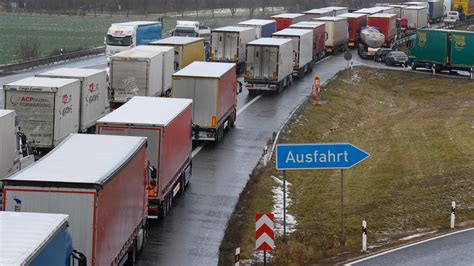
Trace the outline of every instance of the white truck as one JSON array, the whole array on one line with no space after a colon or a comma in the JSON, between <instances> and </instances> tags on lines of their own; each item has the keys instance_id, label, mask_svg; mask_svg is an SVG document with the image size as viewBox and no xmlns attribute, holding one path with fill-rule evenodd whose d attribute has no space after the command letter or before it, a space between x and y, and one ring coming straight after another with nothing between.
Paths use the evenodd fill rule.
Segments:
<instances>
[{"instance_id":1,"label":"white truck","mask_svg":"<svg viewBox=\"0 0 474 266\"><path fill-rule=\"evenodd\" d=\"M111 57L110 68L110 85L111 105L112 109L116 109L134 96L151 96L155 97L164 95L163 84L163 58L162 51L145 49L138 49L134 48L115 55Z\"/></svg>"},{"instance_id":2,"label":"white truck","mask_svg":"<svg viewBox=\"0 0 474 266\"><path fill-rule=\"evenodd\" d=\"M293 65L293 39L261 38L247 44L246 69L244 78L245 84L250 93L254 93L258 91L274 91L278 93L286 87L290 85L292 81Z\"/></svg>"},{"instance_id":3,"label":"white truck","mask_svg":"<svg viewBox=\"0 0 474 266\"><path fill-rule=\"evenodd\" d=\"M307 72L311 72L313 67L313 30L307 29L302 29L289 28L273 33L273 38L292 39L293 41L293 75L301 79Z\"/></svg>"},{"instance_id":4,"label":"white truck","mask_svg":"<svg viewBox=\"0 0 474 266\"><path fill-rule=\"evenodd\" d=\"M210 27L200 25L200 21L186 21L178 20L176 23L176 27L172 30L171 34L172 36L191 37L199 37L204 38L206 42L210 42L210 39L211 31Z\"/></svg>"},{"instance_id":5,"label":"white truck","mask_svg":"<svg viewBox=\"0 0 474 266\"><path fill-rule=\"evenodd\" d=\"M237 73L241 73L243 71L245 63L245 44L256 39L254 28L234 26L228 26L215 29L212 30L211 37L210 62L220 62L235 63L236 67Z\"/></svg>"},{"instance_id":6,"label":"white truck","mask_svg":"<svg viewBox=\"0 0 474 266\"><path fill-rule=\"evenodd\" d=\"M80 81L76 79L48 78L41 77L30 77L3 86L4 90L5 101L4 105L5 109L15 110L18 116L19 124L21 131L25 134L33 149L40 151L47 151L53 148L71 133L77 133L79 129L80 105Z\"/></svg>"},{"instance_id":7,"label":"white truck","mask_svg":"<svg viewBox=\"0 0 474 266\"><path fill-rule=\"evenodd\" d=\"M35 75L38 77L61 78L66 79L77 79L81 82L80 95L80 107L79 128L79 132L83 132L94 133L96 121L108 113L110 109L108 95L108 88L106 80L106 71L104 70L76 68L60 68Z\"/></svg>"},{"instance_id":8,"label":"white truck","mask_svg":"<svg viewBox=\"0 0 474 266\"><path fill-rule=\"evenodd\" d=\"M325 22L327 37L325 43L327 53L335 53L339 51L344 51L348 49L347 46L349 41L349 37L348 20L346 17L336 17L321 17L312 20Z\"/></svg>"}]
</instances>

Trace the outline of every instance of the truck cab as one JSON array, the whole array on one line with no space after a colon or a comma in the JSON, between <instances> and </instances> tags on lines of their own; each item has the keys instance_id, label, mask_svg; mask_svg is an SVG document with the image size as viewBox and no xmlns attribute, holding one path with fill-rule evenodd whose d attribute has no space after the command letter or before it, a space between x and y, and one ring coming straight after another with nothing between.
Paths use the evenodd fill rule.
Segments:
<instances>
[{"instance_id":1,"label":"truck cab","mask_svg":"<svg viewBox=\"0 0 474 266\"><path fill-rule=\"evenodd\" d=\"M444 19L444 22L447 23L454 23L460 20L460 13L457 11L449 11Z\"/></svg>"}]
</instances>

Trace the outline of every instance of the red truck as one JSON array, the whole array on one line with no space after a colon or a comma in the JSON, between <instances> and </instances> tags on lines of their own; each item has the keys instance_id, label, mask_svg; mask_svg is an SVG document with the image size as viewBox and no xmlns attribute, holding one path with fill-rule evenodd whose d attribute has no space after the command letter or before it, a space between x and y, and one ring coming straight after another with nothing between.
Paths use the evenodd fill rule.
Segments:
<instances>
[{"instance_id":1,"label":"red truck","mask_svg":"<svg viewBox=\"0 0 474 266\"><path fill-rule=\"evenodd\" d=\"M289 27L291 25L305 20L306 19L306 15L305 14L295 13L283 13L281 14L275 15L270 18L274 19L276 22L276 27L277 31L279 31Z\"/></svg>"},{"instance_id":2,"label":"red truck","mask_svg":"<svg viewBox=\"0 0 474 266\"><path fill-rule=\"evenodd\" d=\"M148 217L152 219L163 218L168 214L172 206L173 198L184 191L191 175L191 154L192 146L191 133L192 123L191 119L192 113L192 100L186 99L163 98L155 97L142 97L136 96L116 110L97 121L97 134L136 136L147 137L148 141L149 168L156 173L156 177L148 181Z\"/></svg>"},{"instance_id":3,"label":"red truck","mask_svg":"<svg viewBox=\"0 0 474 266\"><path fill-rule=\"evenodd\" d=\"M309 29L313 30L313 60L316 61L322 59L325 55L325 47L326 31L325 24L324 22L310 21L302 21L291 25L290 28L303 29Z\"/></svg>"},{"instance_id":4,"label":"red truck","mask_svg":"<svg viewBox=\"0 0 474 266\"><path fill-rule=\"evenodd\" d=\"M395 39L397 32L397 14L392 14L379 13L369 16L368 21L368 26L377 28L385 37L385 41L384 46L390 46L390 45Z\"/></svg>"},{"instance_id":5,"label":"red truck","mask_svg":"<svg viewBox=\"0 0 474 266\"><path fill-rule=\"evenodd\" d=\"M33 165L3 180L4 188L4 211L57 213L69 215L69 230L74 244L73 248L87 257L87 265L117 265L132 257L143 247L147 221L147 197L146 188L148 156L146 146L148 141L143 137L107 136L80 134L71 134L57 147Z\"/></svg>"},{"instance_id":6,"label":"red truck","mask_svg":"<svg viewBox=\"0 0 474 266\"><path fill-rule=\"evenodd\" d=\"M337 16L347 18L349 26L349 38L348 47L352 48L356 46L359 41L359 35L362 28L367 26L367 16L366 14L358 13L345 13Z\"/></svg>"}]
</instances>

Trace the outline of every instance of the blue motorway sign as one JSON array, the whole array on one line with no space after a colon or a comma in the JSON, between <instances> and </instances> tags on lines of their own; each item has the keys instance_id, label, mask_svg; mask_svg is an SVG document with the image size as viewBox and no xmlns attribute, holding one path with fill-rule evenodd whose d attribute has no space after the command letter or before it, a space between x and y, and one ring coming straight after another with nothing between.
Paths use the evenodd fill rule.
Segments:
<instances>
[{"instance_id":1,"label":"blue motorway sign","mask_svg":"<svg viewBox=\"0 0 474 266\"><path fill-rule=\"evenodd\" d=\"M276 148L276 168L279 170L326 169L348 169L364 160L370 156L368 153L349 143L329 143L327 144L279 144Z\"/></svg>"}]
</instances>

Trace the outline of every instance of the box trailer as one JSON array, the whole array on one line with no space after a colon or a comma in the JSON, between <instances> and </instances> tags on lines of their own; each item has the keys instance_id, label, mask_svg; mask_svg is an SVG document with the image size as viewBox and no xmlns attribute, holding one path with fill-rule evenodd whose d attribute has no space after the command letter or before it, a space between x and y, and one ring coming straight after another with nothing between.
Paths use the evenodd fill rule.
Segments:
<instances>
[{"instance_id":1,"label":"box trailer","mask_svg":"<svg viewBox=\"0 0 474 266\"><path fill-rule=\"evenodd\" d=\"M150 43L150 45L167 46L173 46L175 49L175 57L174 61L175 67L175 71L177 71L196 61L201 61L205 60L205 49L204 38L192 37L186 37L175 36L167 38L156 41Z\"/></svg>"},{"instance_id":2,"label":"box trailer","mask_svg":"<svg viewBox=\"0 0 474 266\"><path fill-rule=\"evenodd\" d=\"M156 180L149 180L148 189L149 200L148 209L148 218L164 218L168 213L174 197L183 192L191 176L191 159L192 141L191 137L192 123L192 99L182 99L136 96L116 110L99 120L97 126L97 133L105 135L119 135L147 137L148 141L147 147L150 167L156 170Z\"/></svg>"},{"instance_id":3,"label":"box trailer","mask_svg":"<svg viewBox=\"0 0 474 266\"><path fill-rule=\"evenodd\" d=\"M385 41L384 46L390 46L393 41L395 40L397 32L397 18L396 14L388 14L378 13L380 14L376 14L369 16L368 21L368 25L369 27L373 27L379 30L380 33L384 34L385 38Z\"/></svg>"},{"instance_id":4,"label":"box trailer","mask_svg":"<svg viewBox=\"0 0 474 266\"><path fill-rule=\"evenodd\" d=\"M293 66L293 39L261 38L247 44L246 68L244 81L246 86L250 92L262 91L274 91L279 92L291 84L292 80Z\"/></svg>"},{"instance_id":5,"label":"box trailer","mask_svg":"<svg viewBox=\"0 0 474 266\"><path fill-rule=\"evenodd\" d=\"M294 24L293 24L288 28L301 29L309 29L313 31L313 60L316 61L322 59L325 55L325 38L326 34L325 27L325 23L323 22L309 21L305 21Z\"/></svg>"},{"instance_id":6,"label":"box trailer","mask_svg":"<svg viewBox=\"0 0 474 266\"><path fill-rule=\"evenodd\" d=\"M273 38L292 39L293 49L293 75L300 78L304 76L305 73L312 71L313 63L313 30L307 29L294 29L288 28L277 32L273 34Z\"/></svg>"},{"instance_id":7,"label":"box trailer","mask_svg":"<svg viewBox=\"0 0 474 266\"><path fill-rule=\"evenodd\" d=\"M310 20L314 18L329 16L332 16L334 12L332 10L324 9L318 8L320 9L313 9L303 12L306 16L307 17L305 18Z\"/></svg>"},{"instance_id":8,"label":"box trailer","mask_svg":"<svg viewBox=\"0 0 474 266\"><path fill-rule=\"evenodd\" d=\"M255 32L252 28L246 27L228 26L211 30L211 39L210 62L220 62L235 63L236 67L237 73L241 73L243 71L245 63L245 45L249 42L255 39Z\"/></svg>"},{"instance_id":9,"label":"box trailer","mask_svg":"<svg viewBox=\"0 0 474 266\"><path fill-rule=\"evenodd\" d=\"M376 14L378 13L382 13L382 9L381 11L380 7L373 7L369 8L364 8L357 10L351 13L365 14L369 16L370 15Z\"/></svg>"},{"instance_id":10,"label":"box trailer","mask_svg":"<svg viewBox=\"0 0 474 266\"><path fill-rule=\"evenodd\" d=\"M93 132L95 129L95 121L108 113L110 109L108 95L108 87L106 79L106 71L102 70L77 68L59 68L35 75L38 77L63 78L68 79L77 79L81 82L80 93L80 101L79 124L79 132Z\"/></svg>"},{"instance_id":11,"label":"box trailer","mask_svg":"<svg viewBox=\"0 0 474 266\"><path fill-rule=\"evenodd\" d=\"M358 42L359 42L360 34L361 29L367 26L367 21L368 17L367 14L357 13L345 13L337 16L347 18L348 24L348 47L352 48L356 47Z\"/></svg>"},{"instance_id":12,"label":"box trailer","mask_svg":"<svg viewBox=\"0 0 474 266\"><path fill-rule=\"evenodd\" d=\"M402 8L407 7L407 5L400 4L402 5L389 5L390 8L391 6L394 10L393 13L398 15L396 16L399 18L403 17L402 16Z\"/></svg>"},{"instance_id":13,"label":"box trailer","mask_svg":"<svg viewBox=\"0 0 474 266\"><path fill-rule=\"evenodd\" d=\"M276 21L274 20L258 19L252 19L238 23L238 26L247 27L251 27L255 29L255 39L261 38L264 37L271 37L271 36L275 31L276 33Z\"/></svg>"},{"instance_id":14,"label":"box trailer","mask_svg":"<svg viewBox=\"0 0 474 266\"><path fill-rule=\"evenodd\" d=\"M0 109L0 171L0 191L1 189L1 180L17 171L19 166L18 162L19 160L19 152L17 148L17 134L15 124L15 111L11 110L6 110Z\"/></svg>"},{"instance_id":15,"label":"box trailer","mask_svg":"<svg viewBox=\"0 0 474 266\"><path fill-rule=\"evenodd\" d=\"M20 129L27 137L33 149L50 149L58 144L71 133L77 133L79 129L80 105L80 81L76 79L46 78L44 77L30 77L5 85L4 86L4 105L5 109L15 110L18 116Z\"/></svg>"},{"instance_id":16,"label":"box trailer","mask_svg":"<svg viewBox=\"0 0 474 266\"><path fill-rule=\"evenodd\" d=\"M151 96L155 97L164 95L162 77L163 57L161 52L157 51L146 50L134 48L117 54L111 57L110 70L111 108L115 109L135 96Z\"/></svg>"},{"instance_id":17,"label":"box trailer","mask_svg":"<svg viewBox=\"0 0 474 266\"><path fill-rule=\"evenodd\" d=\"M9 211L56 213L69 214L69 230L74 242L74 249L85 255L87 259L87 265L117 265L126 257L142 247L146 228L147 202L146 184L147 178L147 162L146 137L113 136L80 134L72 134L52 151L34 164L4 180L4 210Z\"/></svg>"},{"instance_id":18,"label":"box trailer","mask_svg":"<svg viewBox=\"0 0 474 266\"><path fill-rule=\"evenodd\" d=\"M77 253L73 254L73 242L68 231L68 222L69 216L64 214L33 213L19 212L0 212L1 237L0 238L0 265L39 265L58 266L80 263L79 259L84 261L86 257Z\"/></svg>"},{"instance_id":19,"label":"box trailer","mask_svg":"<svg viewBox=\"0 0 474 266\"><path fill-rule=\"evenodd\" d=\"M175 71L174 70L174 47L168 46L161 46L143 45L141 46L137 46L136 49L139 49L155 51L159 51L163 57L162 85L163 91L163 96L169 96L171 92L172 80L172 75Z\"/></svg>"},{"instance_id":20,"label":"box trailer","mask_svg":"<svg viewBox=\"0 0 474 266\"><path fill-rule=\"evenodd\" d=\"M349 11L348 7L328 6L330 7L324 7L320 9L327 10L329 10L333 13L329 16L337 16L346 13L350 12Z\"/></svg>"},{"instance_id":21,"label":"box trailer","mask_svg":"<svg viewBox=\"0 0 474 266\"><path fill-rule=\"evenodd\" d=\"M442 0L429 0L428 2L428 6L429 22L432 23L440 22L442 19L444 15L444 1Z\"/></svg>"},{"instance_id":22,"label":"box trailer","mask_svg":"<svg viewBox=\"0 0 474 266\"><path fill-rule=\"evenodd\" d=\"M193 124L193 139L200 140L211 140L217 142L221 141L224 135L224 130L228 130L233 127L237 117L236 112L237 103L236 76L235 64L231 63L205 62L194 62L173 75L173 82L172 97L177 98L193 99L193 112L192 116Z\"/></svg>"},{"instance_id":23,"label":"box trailer","mask_svg":"<svg viewBox=\"0 0 474 266\"><path fill-rule=\"evenodd\" d=\"M306 20L306 16L305 14L295 13L282 13L284 14L280 14L272 16L271 18L276 21L276 29L277 31L282 30L289 27L292 24L294 24L298 22Z\"/></svg>"},{"instance_id":24,"label":"box trailer","mask_svg":"<svg viewBox=\"0 0 474 266\"><path fill-rule=\"evenodd\" d=\"M406 19L408 23L408 29L412 30L416 30L417 29L422 28L428 25L428 7L424 6L409 6L402 9L402 19Z\"/></svg>"},{"instance_id":25,"label":"box trailer","mask_svg":"<svg viewBox=\"0 0 474 266\"><path fill-rule=\"evenodd\" d=\"M327 53L335 53L338 51L346 51L349 38L348 19L343 17L322 17L318 18L312 20L323 22L325 22L327 37L325 43Z\"/></svg>"}]
</instances>

